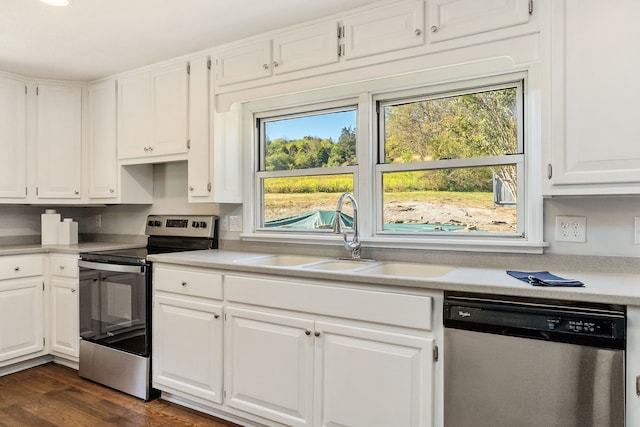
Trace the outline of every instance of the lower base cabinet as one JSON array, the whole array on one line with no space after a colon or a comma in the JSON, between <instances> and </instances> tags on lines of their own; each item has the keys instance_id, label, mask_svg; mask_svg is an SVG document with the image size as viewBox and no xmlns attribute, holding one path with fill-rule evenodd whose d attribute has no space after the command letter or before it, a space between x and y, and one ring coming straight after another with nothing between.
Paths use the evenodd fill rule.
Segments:
<instances>
[{"instance_id":1,"label":"lower base cabinet","mask_svg":"<svg viewBox=\"0 0 640 427\"><path fill-rule=\"evenodd\" d=\"M154 348L153 367L153 382L155 387L169 391L180 392L216 403L222 403L222 343L223 323L221 318L222 306L211 302L190 300L181 298L156 295L154 300L153 321L153 344Z\"/></svg>"},{"instance_id":2,"label":"lower base cabinet","mask_svg":"<svg viewBox=\"0 0 640 427\"><path fill-rule=\"evenodd\" d=\"M226 405L290 426L321 426L386 427L390 426L425 427L432 425L433 339L384 331L371 327L320 321L282 314L230 307L226 311Z\"/></svg>"},{"instance_id":3,"label":"lower base cabinet","mask_svg":"<svg viewBox=\"0 0 640 427\"><path fill-rule=\"evenodd\" d=\"M29 278L0 281L0 363L6 361L42 351L44 347L44 314L43 277L33 277Z\"/></svg>"}]
</instances>

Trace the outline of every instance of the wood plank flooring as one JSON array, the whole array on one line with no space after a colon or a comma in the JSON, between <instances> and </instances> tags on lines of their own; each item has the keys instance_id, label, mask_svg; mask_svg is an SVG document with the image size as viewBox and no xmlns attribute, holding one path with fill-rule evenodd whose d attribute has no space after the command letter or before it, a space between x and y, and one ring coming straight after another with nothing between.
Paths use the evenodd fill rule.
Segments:
<instances>
[{"instance_id":1,"label":"wood plank flooring","mask_svg":"<svg viewBox=\"0 0 640 427\"><path fill-rule=\"evenodd\" d=\"M144 426L190 426L235 427L239 426L160 399L145 403L141 400L80 378L75 370L56 364L50 363L16 373L0 377L0 426L28 426L45 427L62 426L66 427L109 426L127 427Z\"/></svg>"}]
</instances>

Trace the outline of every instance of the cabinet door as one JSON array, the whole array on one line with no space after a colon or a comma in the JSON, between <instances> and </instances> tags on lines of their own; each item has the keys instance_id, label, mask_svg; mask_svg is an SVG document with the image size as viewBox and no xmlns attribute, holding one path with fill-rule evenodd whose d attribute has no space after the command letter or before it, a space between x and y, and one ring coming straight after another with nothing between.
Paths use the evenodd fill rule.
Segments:
<instances>
[{"instance_id":1,"label":"cabinet door","mask_svg":"<svg viewBox=\"0 0 640 427\"><path fill-rule=\"evenodd\" d=\"M225 85L247 81L271 76L272 72L271 62L271 40L251 43L233 48L220 53L216 58L216 85Z\"/></svg>"},{"instance_id":2,"label":"cabinet door","mask_svg":"<svg viewBox=\"0 0 640 427\"><path fill-rule=\"evenodd\" d=\"M214 118L210 111L210 59L203 57L191 61L190 72L189 97L189 132L190 146L188 156L188 171L189 201L208 201L211 190L210 167L211 163L210 142L210 118Z\"/></svg>"},{"instance_id":3,"label":"cabinet door","mask_svg":"<svg viewBox=\"0 0 640 427\"><path fill-rule=\"evenodd\" d=\"M374 10L346 18L343 22L344 28L344 44L345 48L344 57L348 60L416 46L424 45L424 0L409 0L392 4L374 9Z\"/></svg>"},{"instance_id":4,"label":"cabinet door","mask_svg":"<svg viewBox=\"0 0 640 427\"><path fill-rule=\"evenodd\" d=\"M24 199L26 195L26 176L27 172L26 161L26 102L25 83L17 80L0 77L0 150L2 154L0 158L0 198L17 198Z\"/></svg>"},{"instance_id":5,"label":"cabinet door","mask_svg":"<svg viewBox=\"0 0 640 427\"><path fill-rule=\"evenodd\" d=\"M327 323L316 322L317 340L315 398L315 425L320 426L386 427L390 426L425 427L432 425L433 387L433 349L434 343L432 339Z\"/></svg>"},{"instance_id":6,"label":"cabinet door","mask_svg":"<svg viewBox=\"0 0 640 427\"><path fill-rule=\"evenodd\" d=\"M313 361L313 322L309 320L254 311L231 308L226 309L225 349L226 369L225 373L226 405L291 426L308 426L312 423Z\"/></svg>"},{"instance_id":7,"label":"cabinet door","mask_svg":"<svg viewBox=\"0 0 640 427\"><path fill-rule=\"evenodd\" d=\"M153 385L162 390L183 392L216 403L222 403L222 380L223 376L222 357L223 334L222 305L205 300L185 299L162 295L154 295L153 324Z\"/></svg>"},{"instance_id":8,"label":"cabinet door","mask_svg":"<svg viewBox=\"0 0 640 427\"><path fill-rule=\"evenodd\" d=\"M273 39L273 72L277 75L299 70L311 68L338 62L339 58L338 51L338 24L330 22L315 25L277 37Z\"/></svg>"},{"instance_id":9,"label":"cabinet door","mask_svg":"<svg viewBox=\"0 0 640 427\"><path fill-rule=\"evenodd\" d=\"M151 145L150 132L150 101L149 74L145 72L119 79L117 83L118 94L117 105L117 112L118 158L123 159L146 156Z\"/></svg>"},{"instance_id":10,"label":"cabinet door","mask_svg":"<svg viewBox=\"0 0 640 427\"><path fill-rule=\"evenodd\" d=\"M81 186L81 89L77 87L39 85L37 90L38 96L38 117L37 136L38 146L37 193L39 198L53 198L80 199Z\"/></svg>"},{"instance_id":11,"label":"cabinet door","mask_svg":"<svg viewBox=\"0 0 640 427\"><path fill-rule=\"evenodd\" d=\"M67 279L54 276L51 280L50 292L51 292L50 298L51 304L50 308L51 332L51 352L74 357L79 357L79 315L78 290L78 279Z\"/></svg>"},{"instance_id":12,"label":"cabinet door","mask_svg":"<svg viewBox=\"0 0 640 427\"><path fill-rule=\"evenodd\" d=\"M428 29L430 33L429 38L431 42L438 42L521 24L527 23L529 19L529 0L429 0Z\"/></svg>"},{"instance_id":13,"label":"cabinet door","mask_svg":"<svg viewBox=\"0 0 640 427\"><path fill-rule=\"evenodd\" d=\"M187 152L188 136L187 132L188 102L188 74L187 70L188 64L180 63L152 71L150 76L151 82L152 135L152 141L149 154L154 155L178 154Z\"/></svg>"},{"instance_id":14,"label":"cabinet door","mask_svg":"<svg viewBox=\"0 0 640 427\"><path fill-rule=\"evenodd\" d=\"M615 6L607 2L592 0L564 0L552 2L551 77L550 97L552 102L550 115L551 137L547 147L550 154L546 192L552 194L591 194L640 193L640 149L637 126L637 101L640 97L640 86L637 82L637 70L640 66L640 50L636 47L640 36L640 3L632 0L617 2Z\"/></svg>"},{"instance_id":15,"label":"cabinet door","mask_svg":"<svg viewBox=\"0 0 640 427\"><path fill-rule=\"evenodd\" d=\"M116 86L115 81L109 81L89 87L88 94L89 137L88 146L87 170L89 185L89 190L88 194L90 198L107 199L117 198L117 151L116 128Z\"/></svg>"},{"instance_id":16,"label":"cabinet door","mask_svg":"<svg viewBox=\"0 0 640 427\"><path fill-rule=\"evenodd\" d=\"M44 325L43 315L44 311L43 302L43 285L42 276L24 279L8 280L0 282L0 362L22 356L42 351L44 347L43 329Z\"/></svg>"}]
</instances>

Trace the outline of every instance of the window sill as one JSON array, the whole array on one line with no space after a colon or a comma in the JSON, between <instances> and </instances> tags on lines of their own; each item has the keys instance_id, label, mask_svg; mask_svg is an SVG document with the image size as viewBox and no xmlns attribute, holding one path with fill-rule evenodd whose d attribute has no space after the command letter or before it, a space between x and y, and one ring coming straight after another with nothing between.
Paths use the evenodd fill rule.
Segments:
<instances>
[{"instance_id":1,"label":"window sill","mask_svg":"<svg viewBox=\"0 0 640 427\"><path fill-rule=\"evenodd\" d=\"M400 237L377 237L361 239L363 248L368 248L451 251L497 253L538 254L542 254L549 244L545 242L528 242L521 239L470 238L444 238ZM299 235L272 233L245 233L241 235L242 241L292 244L333 246L337 245L342 247L342 237L333 234L313 235Z\"/></svg>"}]
</instances>

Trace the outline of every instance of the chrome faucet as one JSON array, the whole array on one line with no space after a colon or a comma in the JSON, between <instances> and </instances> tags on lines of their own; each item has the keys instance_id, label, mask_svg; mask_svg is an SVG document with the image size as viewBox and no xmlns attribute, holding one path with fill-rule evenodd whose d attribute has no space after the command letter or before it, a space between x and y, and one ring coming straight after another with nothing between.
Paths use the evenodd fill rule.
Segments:
<instances>
[{"instance_id":1,"label":"chrome faucet","mask_svg":"<svg viewBox=\"0 0 640 427\"><path fill-rule=\"evenodd\" d=\"M360 259L361 243L359 239L358 224L358 208L356 200L351 193L345 192L340 197L337 203L335 219L334 218L333 230L335 234L342 234L344 239L344 245L346 249L351 250L352 259ZM353 209L353 236L351 241L348 241L348 235L347 231L343 229L341 220L342 208L347 199L351 202Z\"/></svg>"}]
</instances>

